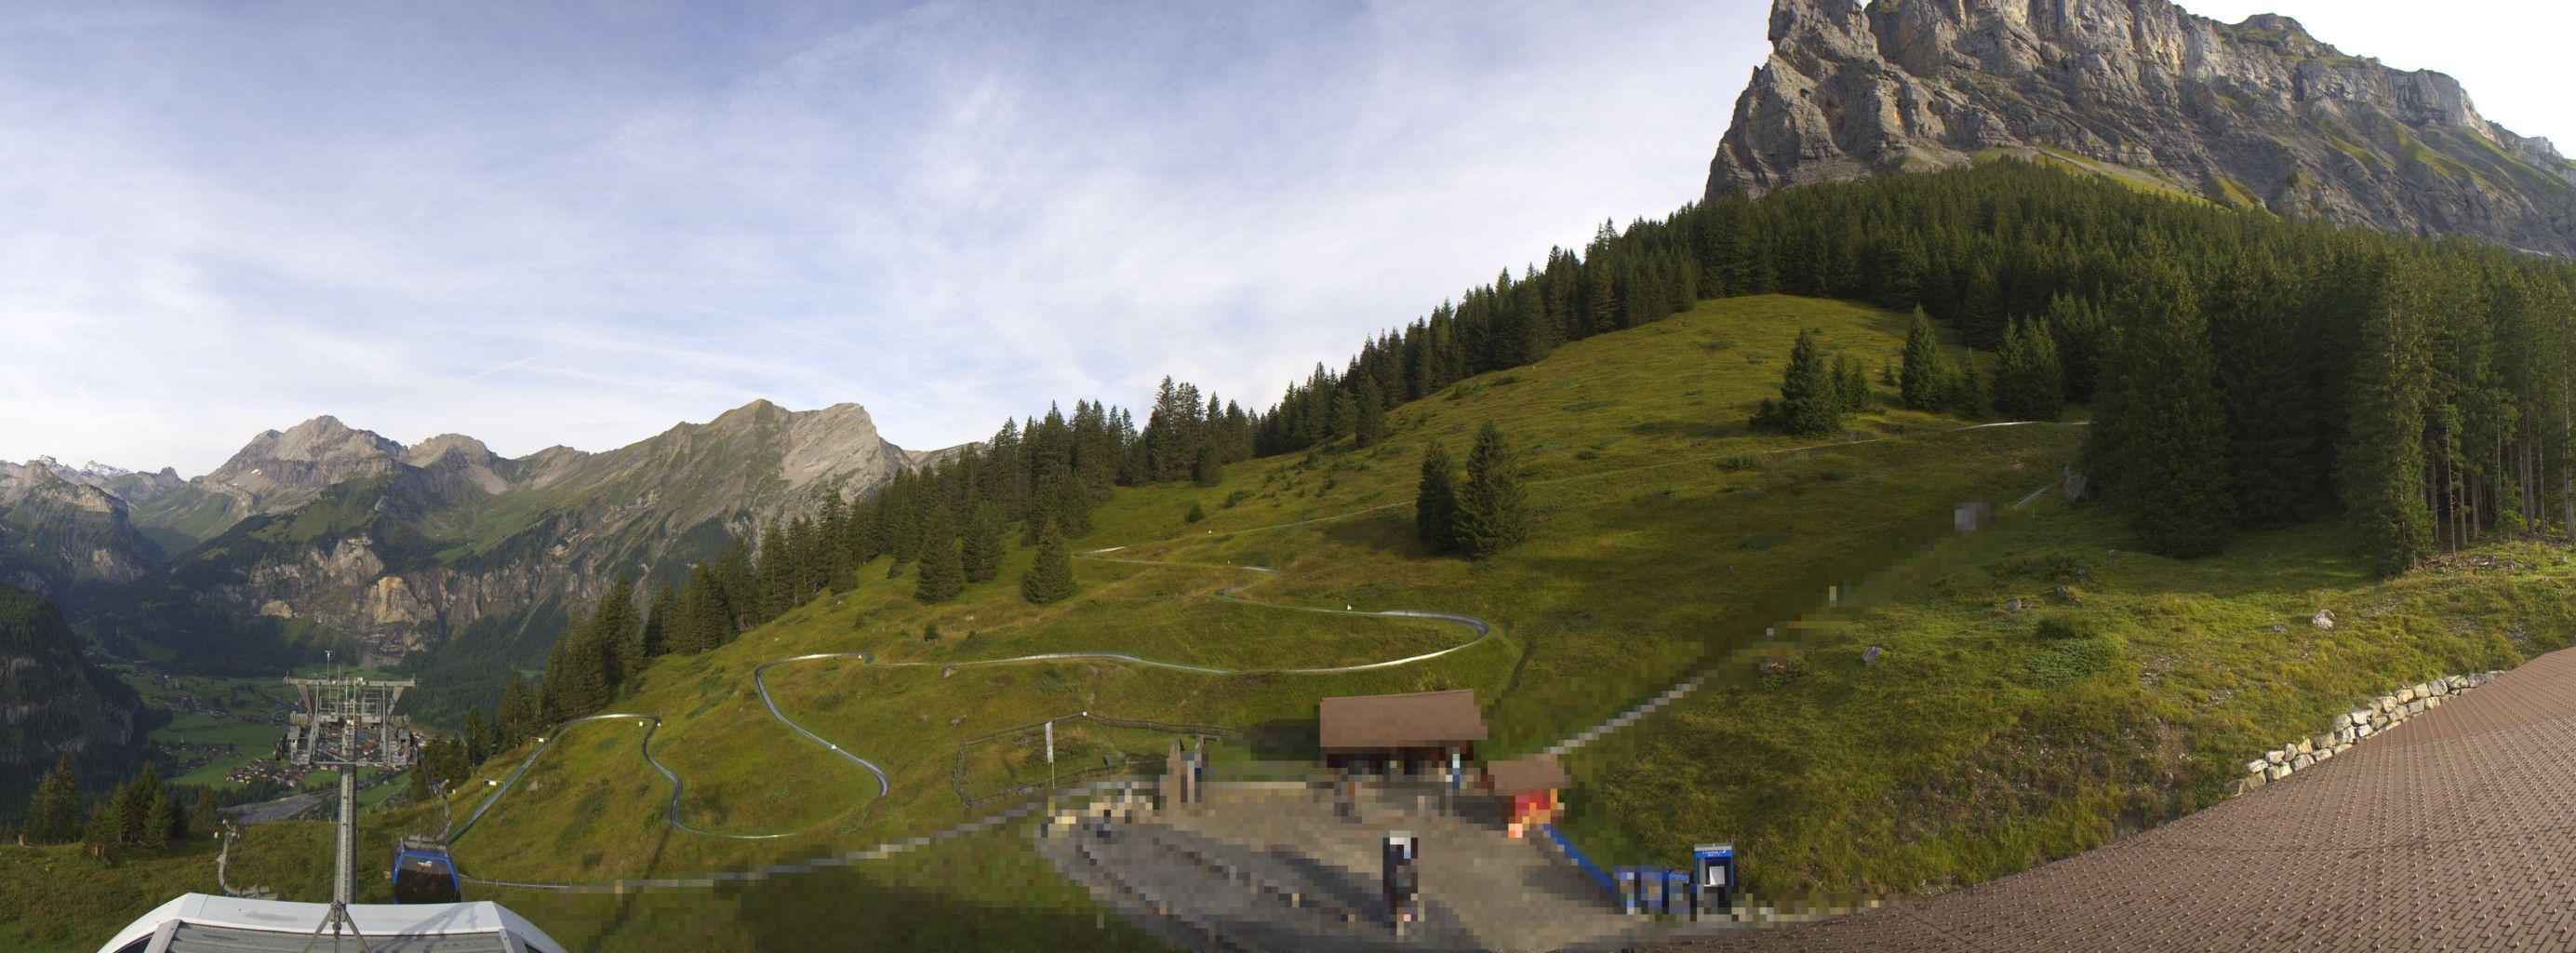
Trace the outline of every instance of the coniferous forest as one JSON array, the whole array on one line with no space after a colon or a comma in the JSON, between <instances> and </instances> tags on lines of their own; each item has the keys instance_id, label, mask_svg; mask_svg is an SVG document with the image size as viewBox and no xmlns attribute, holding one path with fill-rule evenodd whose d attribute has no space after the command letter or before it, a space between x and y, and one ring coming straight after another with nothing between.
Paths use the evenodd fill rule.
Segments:
<instances>
[{"instance_id":1,"label":"coniferous forest","mask_svg":"<svg viewBox=\"0 0 2576 953\"><path fill-rule=\"evenodd\" d=\"M2215 552L2239 529L2340 518L2371 565L2395 573L2434 553L2501 534L2576 534L2576 264L2460 241L2426 241L2175 200L2055 168L2006 159L1968 169L1801 187L1762 198L1690 205L1660 220L1601 227L1592 243L1474 288L1402 328L1371 337L1340 371L1320 366L1258 414L1166 378L1140 429L1129 411L1092 401L1017 422L852 504L829 499L819 513L764 528L643 601L623 582L559 641L534 704L547 720L597 711L654 654L710 649L831 587L850 585L859 566L889 555L889 575L922 565L918 599L940 602L989 569L1001 547L1083 535L1092 506L1121 485L1214 480L1218 467L1255 456L1374 444L1393 405L1430 396L1466 377L1535 362L1562 343L1658 320L1707 297L1772 293L1847 299L1926 316L1972 347L1999 353L1992 384L1939 354L1923 324L1904 354L1905 402L1930 409L2048 418L2066 404L2090 405L2091 429L2080 470L2105 504L2127 513L2143 547L2178 557ZM1831 431L1869 371L1791 367L1792 397L1769 420L1786 434ZM1055 570L1030 596L1050 602L1071 592Z\"/></svg>"}]
</instances>

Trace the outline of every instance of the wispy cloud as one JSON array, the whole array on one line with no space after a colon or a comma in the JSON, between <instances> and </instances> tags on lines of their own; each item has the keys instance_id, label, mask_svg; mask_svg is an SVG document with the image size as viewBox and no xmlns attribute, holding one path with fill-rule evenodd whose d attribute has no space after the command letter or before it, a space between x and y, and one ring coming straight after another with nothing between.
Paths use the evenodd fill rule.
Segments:
<instances>
[{"instance_id":1,"label":"wispy cloud","mask_svg":"<svg viewBox=\"0 0 2576 953\"><path fill-rule=\"evenodd\" d=\"M762 396L796 407L858 400L897 443L927 448L982 437L1003 419L1081 396L1139 403L1166 372L1254 405L1319 361L1339 363L1363 334L1411 319L1463 287L1587 237L1601 218L1658 215L1695 196L1742 79L1765 52L1765 2L1391 4L455 5L71 7L0 12L0 267L0 457L59 456L204 472L255 432L326 412L405 441L464 431L511 455L558 443L603 450Z\"/></svg>"}]
</instances>

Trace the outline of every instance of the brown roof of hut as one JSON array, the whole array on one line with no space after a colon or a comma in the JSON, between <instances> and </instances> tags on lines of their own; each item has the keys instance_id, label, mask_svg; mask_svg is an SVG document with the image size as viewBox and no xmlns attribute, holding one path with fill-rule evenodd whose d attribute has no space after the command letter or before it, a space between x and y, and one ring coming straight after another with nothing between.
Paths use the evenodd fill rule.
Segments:
<instances>
[{"instance_id":1,"label":"brown roof of hut","mask_svg":"<svg viewBox=\"0 0 2576 953\"><path fill-rule=\"evenodd\" d=\"M1319 702L1320 746L1327 750L1363 750L1431 748L1485 740L1488 735L1471 688L1446 691L1374 696L1326 697Z\"/></svg>"}]
</instances>

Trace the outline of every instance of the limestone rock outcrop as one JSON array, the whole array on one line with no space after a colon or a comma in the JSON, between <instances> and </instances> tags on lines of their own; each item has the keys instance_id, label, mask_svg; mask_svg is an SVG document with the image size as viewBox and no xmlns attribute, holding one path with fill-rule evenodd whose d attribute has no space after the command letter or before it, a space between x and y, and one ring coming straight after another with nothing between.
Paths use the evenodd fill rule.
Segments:
<instances>
[{"instance_id":1,"label":"limestone rock outcrop","mask_svg":"<svg viewBox=\"0 0 2576 953\"><path fill-rule=\"evenodd\" d=\"M2287 16L2259 15L2231 25L2194 15L2165 0L1874 0L1865 10L1850 0L1775 0L1768 28L1774 51L1740 95L1707 179L1707 196L1752 195L1804 183L1950 167L2001 154L2052 160L2237 205L2415 235L2459 235L2549 254L2576 257L2576 167L2547 140L2518 135L2482 118L2456 79L2438 72L2398 70L2324 44Z\"/></svg>"}]
</instances>

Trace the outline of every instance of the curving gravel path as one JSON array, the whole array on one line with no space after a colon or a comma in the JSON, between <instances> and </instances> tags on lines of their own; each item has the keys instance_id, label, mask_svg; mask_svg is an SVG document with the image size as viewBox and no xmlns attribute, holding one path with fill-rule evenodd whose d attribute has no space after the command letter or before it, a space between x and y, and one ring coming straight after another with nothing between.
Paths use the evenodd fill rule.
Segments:
<instances>
[{"instance_id":1,"label":"curving gravel path","mask_svg":"<svg viewBox=\"0 0 2576 953\"><path fill-rule=\"evenodd\" d=\"M1460 614L1419 610L1362 611L1268 604L1235 596L1239 586L1220 589L1214 597L1227 601L1270 608L1341 615L1410 618L1458 624L1474 630L1474 638L1441 649L1400 658L1343 666L1249 670L1201 666L1112 652L1060 652L958 662L880 661L868 653L811 653L772 660L754 668L753 684L772 719L873 775L878 787L877 798L891 792L891 779L886 769L801 725L780 711L764 679L769 670L782 665L825 660L853 660L868 666L887 668L934 667L971 667L1061 661L1110 661L1205 675L1270 674L1295 675L1330 675L1383 669L1431 660L1476 646L1492 636L1492 625L1485 620ZM786 832L750 834L716 831L689 824L681 815L685 781L655 758L651 742L663 719L652 713L615 712L573 719L556 726L460 824L443 833L442 840L452 844L474 828L478 821L514 788L536 761L572 727L588 723L635 719L645 730L637 748L643 760L670 783L671 792L665 808L666 822L673 828L697 835L738 840L768 840L810 832L812 827ZM1146 565L1169 565L1250 571L1277 576L1279 569L1192 563L1171 563L1104 557L1126 546L1077 553L1081 558ZM491 880L466 874L460 866L459 876L483 884L563 889L573 884ZM959 831L987 826L980 821L960 826ZM704 878L680 878L692 882Z\"/></svg>"},{"instance_id":2,"label":"curving gravel path","mask_svg":"<svg viewBox=\"0 0 2576 953\"><path fill-rule=\"evenodd\" d=\"M874 776L879 798L891 791L890 775L880 766L799 724L779 710L764 681L767 671L781 665L824 660L853 660L874 667L982 666L1057 661L1099 660L1208 675L1264 674L1325 675L1378 670L1429 661L1479 645L1493 635L1487 620L1455 613L1405 609L1365 611L1271 604L1237 596L1243 585L1217 589L1212 598L1265 608L1343 615L1422 619L1466 626L1476 631L1472 639L1441 649L1400 658L1343 666L1250 670L1191 665L1114 652L1062 652L959 662L883 662L866 653L811 653L772 660L755 668L753 680L764 706L773 719ZM635 718L645 727L638 753L672 785L665 820L672 828L703 836L744 840L777 839L813 830L750 834L716 831L689 825L680 815L685 782L653 756L651 741L663 720L652 713L607 713L570 720L557 726L463 821L440 838L451 844L469 832L519 781L540 756L576 724ZM462 879L483 884L552 889L634 889L641 886L689 886L782 870L797 870L862 856L880 856L990 825L1023 812L1013 811L980 819L934 834L800 863L697 877L644 881L624 880L582 884L490 880L457 871ZM2086 425L2010 420L1935 431L1761 451L1760 455L1775 455L2004 427ZM1275 577L1282 571L1270 567L1128 559L1108 556L1131 547L1119 546L1079 552L1076 558L1141 565L1174 566L1253 572ZM1738 456L1728 453L1686 457L1633 467L1536 481L1535 486L1602 478ZM1230 531L1236 533L1259 532L1336 521L1412 504L1402 501L1337 514ZM1635 714L1626 713L1570 742L1573 747L1635 720ZM1697 676L1647 704L1659 706L1698 686ZM1176 542L1187 536L1153 542Z\"/></svg>"}]
</instances>

